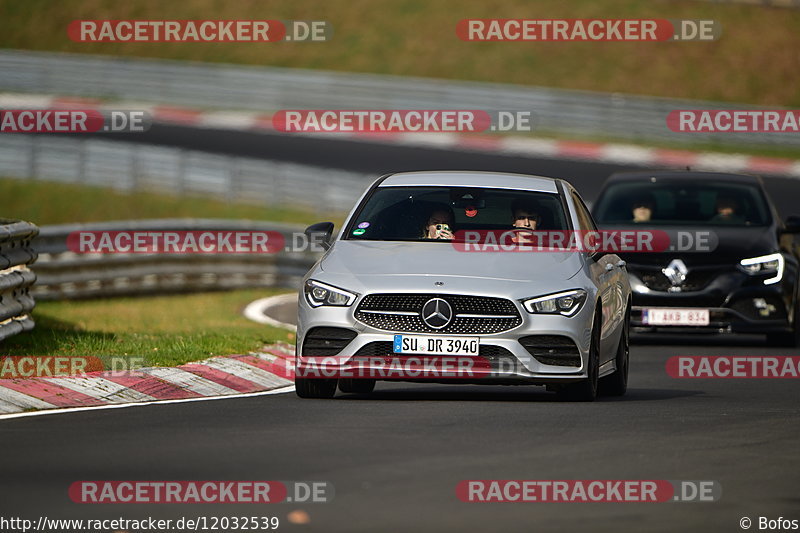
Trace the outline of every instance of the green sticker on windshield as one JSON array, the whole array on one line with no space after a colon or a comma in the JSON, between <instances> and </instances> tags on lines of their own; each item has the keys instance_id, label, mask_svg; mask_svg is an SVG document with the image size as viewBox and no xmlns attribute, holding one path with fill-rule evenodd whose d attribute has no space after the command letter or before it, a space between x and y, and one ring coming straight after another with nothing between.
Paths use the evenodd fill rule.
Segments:
<instances>
[{"instance_id":1,"label":"green sticker on windshield","mask_svg":"<svg viewBox=\"0 0 800 533\"><path fill-rule=\"evenodd\" d=\"M355 235L361 235L365 233L366 231L366 230L362 228L358 228L358 229L353 230L352 234Z\"/></svg>"}]
</instances>

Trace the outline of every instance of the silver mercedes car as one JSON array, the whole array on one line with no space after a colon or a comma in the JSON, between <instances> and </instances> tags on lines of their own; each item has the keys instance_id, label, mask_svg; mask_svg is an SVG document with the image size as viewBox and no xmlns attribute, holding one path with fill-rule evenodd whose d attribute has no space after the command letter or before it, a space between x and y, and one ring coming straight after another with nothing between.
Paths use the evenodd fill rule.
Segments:
<instances>
[{"instance_id":1,"label":"silver mercedes car","mask_svg":"<svg viewBox=\"0 0 800 533\"><path fill-rule=\"evenodd\" d=\"M379 178L363 195L334 239L332 222L317 223L306 230L308 237L324 243L327 251L305 276L299 299L295 391L302 398L332 398L337 391L371 393L377 380L448 383L519 384L543 385L568 400L593 401L598 394L623 395L627 389L631 292L624 263L616 254L583 247L533 243L538 234L559 235L597 231L591 215L576 190L564 180L518 174L454 171L394 173Z\"/></svg>"}]
</instances>

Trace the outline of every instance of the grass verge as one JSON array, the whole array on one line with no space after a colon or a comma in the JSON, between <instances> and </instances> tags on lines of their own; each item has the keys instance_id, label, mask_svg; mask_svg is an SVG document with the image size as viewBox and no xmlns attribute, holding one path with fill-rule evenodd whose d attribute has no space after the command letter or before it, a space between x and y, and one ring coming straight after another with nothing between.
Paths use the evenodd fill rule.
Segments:
<instances>
[{"instance_id":1,"label":"grass verge","mask_svg":"<svg viewBox=\"0 0 800 533\"><path fill-rule=\"evenodd\" d=\"M2 178L0 182L0 216L31 221L38 225L157 218L220 218L262 220L309 225L318 221L320 215L289 207L284 208L264 207L233 203L199 197L180 197L141 192L123 192L101 187L43 181ZM339 226L342 218L330 219Z\"/></svg>"},{"instance_id":2,"label":"grass verge","mask_svg":"<svg viewBox=\"0 0 800 533\"><path fill-rule=\"evenodd\" d=\"M208 0L118 2L114 0L0 0L0 47L69 52L277 66L510 83L552 87L789 106L800 106L798 59L796 50L800 49L800 10L729 2L597 0L508 0L501 3L478 0L305 0L301 2L289 0L224 2ZM463 18L599 18L612 19L633 18L714 19L722 25L721 39L711 42L465 42L456 37L456 24ZM330 42L227 43L135 42L72 42L66 33L69 22L80 19L157 19L232 20L237 19L328 20L334 28Z\"/></svg>"},{"instance_id":3,"label":"grass verge","mask_svg":"<svg viewBox=\"0 0 800 533\"><path fill-rule=\"evenodd\" d=\"M112 357L142 358L143 366L174 366L218 355L239 354L258 349L265 344L278 341L293 342L294 334L283 329L255 323L243 317L241 311L252 300L288 291L272 289L249 289L227 292L217 292L183 295L80 301L40 302L33 313L37 325L33 330L10 338L0 344L0 356L64 356L68 357L91 356L100 358L106 367Z\"/></svg>"}]
</instances>

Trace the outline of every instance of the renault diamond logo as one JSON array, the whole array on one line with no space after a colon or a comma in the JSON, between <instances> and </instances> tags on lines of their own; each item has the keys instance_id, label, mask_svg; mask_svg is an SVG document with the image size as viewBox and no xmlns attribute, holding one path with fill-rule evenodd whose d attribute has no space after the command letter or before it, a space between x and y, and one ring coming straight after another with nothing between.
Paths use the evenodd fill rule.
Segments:
<instances>
[{"instance_id":1,"label":"renault diamond logo","mask_svg":"<svg viewBox=\"0 0 800 533\"><path fill-rule=\"evenodd\" d=\"M451 321L453 317L453 312L449 303L441 298L434 298L427 301L422 307L421 316L424 323L434 329L441 329L447 326Z\"/></svg>"},{"instance_id":2,"label":"renault diamond logo","mask_svg":"<svg viewBox=\"0 0 800 533\"><path fill-rule=\"evenodd\" d=\"M688 269L682 260L678 259L673 259L666 268L662 269L662 273L666 276L674 287L682 285L686 278L686 274L688 273Z\"/></svg>"}]
</instances>

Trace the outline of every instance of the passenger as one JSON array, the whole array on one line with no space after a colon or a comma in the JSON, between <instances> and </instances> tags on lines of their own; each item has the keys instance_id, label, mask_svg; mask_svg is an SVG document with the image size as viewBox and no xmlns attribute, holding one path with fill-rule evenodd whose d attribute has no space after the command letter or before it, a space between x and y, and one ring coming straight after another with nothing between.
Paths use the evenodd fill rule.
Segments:
<instances>
[{"instance_id":1,"label":"passenger","mask_svg":"<svg viewBox=\"0 0 800 533\"><path fill-rule=\"evenodd\" d=\"M743 217L738 214L739 205L736 199L730 196L722 195L717 198L715 210L716 214L712 217L711 222L724 223L739 223L744 221Z\"/></svg>"},{"instance_id":2,"label":"passenger","mask_svg":"<svg viewBox=\"0 0 800 533\"><path fill-rule=\"evenodd\" d=\"M653 199L650 195L643 195L634 200L631 205L632 217L632 222L637 223L647 222L651 221L654 209L655 203Z\"/></svg>"},{"instance_id":3,"label":"passenger","mask_svg":"<svg viewBox=\"0 0 800 533\"><path fill-rule=\"evenodd\" d=\"M453 240L454 236L453 230L454 216L451 209L445 204L439 204L434 207L425 224L422 230L422 239Z\"/></svg>"}]
</instances>

